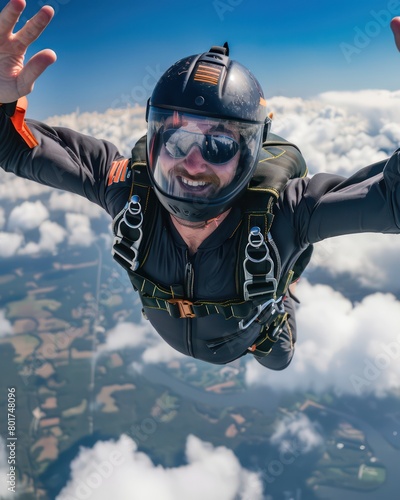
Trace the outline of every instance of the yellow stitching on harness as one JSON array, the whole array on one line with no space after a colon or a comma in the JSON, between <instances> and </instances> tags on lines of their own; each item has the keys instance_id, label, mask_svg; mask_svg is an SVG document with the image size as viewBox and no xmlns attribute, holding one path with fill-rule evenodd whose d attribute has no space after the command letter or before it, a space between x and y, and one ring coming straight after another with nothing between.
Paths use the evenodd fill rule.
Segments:
<instances>
[{"instance_id":1,"label":"yellow stitching on harness","mask_svg":"<svg viewBox=\"0 0 400 500\"><path fill-rule=\"evenodd\" d=\"M146 166L146 163L144 162L136 162L131 165L131 171L133 171L133 168L138 165L145 166ZM135 183L133 181L132 183L129 198L133 197L132 196ZM137 183L136 183L136 185L141 185Z\"/></svg>"},{"instance_id":2,"label":"yellow stitching on harness","mask_svg":"<svg viewBox=\"0 0 400 500\"><path fill-rule=\"evenodd\" d=\"M274 160L280 157L286 153L287 151L277 146L272 146L279 150L281 150L281 153L277 155L273 155L267 148L263 148L264 150L265 151L271 155L270 157L260 160L259 163L262 163L267 161Z\"/></svg>"}]
</instances>

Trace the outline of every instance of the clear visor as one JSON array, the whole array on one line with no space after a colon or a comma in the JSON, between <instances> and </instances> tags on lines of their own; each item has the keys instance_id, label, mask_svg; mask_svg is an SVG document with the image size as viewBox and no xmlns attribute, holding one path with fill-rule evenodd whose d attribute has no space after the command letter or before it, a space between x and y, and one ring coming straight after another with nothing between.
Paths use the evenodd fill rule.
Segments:
<instances>
[{"instance_id":1,"label":"clear visor","mask_svg":"<svg viewBox=\"0 0 400 500\"><path fill-rule=\"evenodd\" d=\"M181 200L197 202L205 200L217 200L234 196L248 184L254 170L260 147L263 128L262 124L246 123L205 117L151 107L148 120L149 126L147 143L150 170L154 181L159 189L165 194Z\"/></svg>"}]
</instances>

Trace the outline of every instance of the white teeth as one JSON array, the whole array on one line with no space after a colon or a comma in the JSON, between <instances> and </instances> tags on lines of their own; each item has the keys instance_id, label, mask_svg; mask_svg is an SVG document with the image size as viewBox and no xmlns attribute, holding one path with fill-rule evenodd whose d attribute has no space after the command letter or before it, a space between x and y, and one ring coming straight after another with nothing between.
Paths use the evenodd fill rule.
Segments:
<instances>
[{"instance_id":1,"label":"white teeth","mask_svg":"<svg viewBox=\"0 0 400 500\"><path fill-rule=\"evenodd\" d=\"M191 180L181 177L182 182L187 185L189 186L196 187L204 187L207 183L203 181L195 181Z\"/></svg>"}]
</instances>

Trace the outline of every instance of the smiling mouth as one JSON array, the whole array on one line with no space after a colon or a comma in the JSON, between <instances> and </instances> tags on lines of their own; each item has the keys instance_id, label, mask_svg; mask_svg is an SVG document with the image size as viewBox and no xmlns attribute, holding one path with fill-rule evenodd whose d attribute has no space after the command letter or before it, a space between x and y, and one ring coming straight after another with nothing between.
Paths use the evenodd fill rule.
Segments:
<instances>
[{"instance_id":1,"label":"smiling mouth","mask_svg":"<svg viewBox=\"0 0 400 500\"><path fill-rule=\"evenodd\" d=\"M202 192L206 190L211 186L212 186L212 183L204 181L199 181L193 180L180 176L177 178L181 186L186 190L193 192L198 192L196 193Z\"/></svg>"}]
</instances>

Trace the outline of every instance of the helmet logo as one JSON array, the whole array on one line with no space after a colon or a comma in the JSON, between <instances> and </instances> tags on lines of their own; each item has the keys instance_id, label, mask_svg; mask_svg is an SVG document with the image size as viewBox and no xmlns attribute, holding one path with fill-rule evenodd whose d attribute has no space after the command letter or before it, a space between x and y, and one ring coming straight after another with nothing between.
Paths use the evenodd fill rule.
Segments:
<instances>
[{"instance_id":1,"label":"helmet logo","mask_svg":"<svg viewBox=\"0 0 400 500\"><path fill-rule=\"evenodd\" d=\"M222 71L222 68L216 65L209 65L200 63L198 66L194 75L194 81L211 84L212 85L217 85L220 76Z\"/></svg>"}]
</instances>

